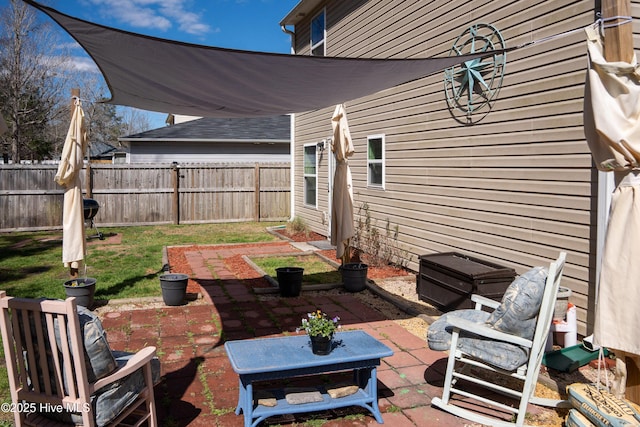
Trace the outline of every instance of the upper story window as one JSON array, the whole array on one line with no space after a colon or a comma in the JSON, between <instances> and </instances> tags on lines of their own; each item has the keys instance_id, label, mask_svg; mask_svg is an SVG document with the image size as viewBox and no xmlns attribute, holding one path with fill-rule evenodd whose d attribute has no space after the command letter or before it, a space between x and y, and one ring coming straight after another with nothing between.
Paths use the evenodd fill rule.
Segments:
<instances>
[{"instance_id":1,"label":"upper story window","mask_svg":"<svg viewBox=\"0 0 640 427\"><path fill-rule=\"evenodd\" d=\"M317 207L317 158L316 151L317 149L315 144L304 145L303 173L304 185L304 204L310 206Z\"/></svg>"},{"instance_id":2,"label":"upper story window","mask_svg":"<svg viewBox=\"0 0 640 427\"><path fill-rule=\"evenodd\" d=\"M320 13L313 18L311 22L311 56L326 56L326 32L325 13L324 9Z\"/></svg>"},{"instance_id":3,"label":"upper story window","mask_svg":"<svg viewBox=\"0 0 640 427\"><path fill-rule=\"evenodd\" d=\"M372 135L367 138L367 185L370 187L384 188L385 182L385 135Z\"/></svg>"}]
</instances>

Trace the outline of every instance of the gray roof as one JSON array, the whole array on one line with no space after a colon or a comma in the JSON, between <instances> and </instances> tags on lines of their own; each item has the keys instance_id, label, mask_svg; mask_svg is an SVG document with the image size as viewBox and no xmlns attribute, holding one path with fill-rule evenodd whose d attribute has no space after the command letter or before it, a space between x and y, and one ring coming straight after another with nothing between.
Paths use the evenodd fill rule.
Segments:
<instances>
[{"instance_id":1,"label":"gray roof","mask_svg":"<svg viewBox=\"0 0 640 427\"><path fill-rule=\"evenodd\" d=\"M98 141L90 141L89 148L89 155L91 159L99 158L103 158L107 157L110 158L114 153L119 151L117 148L107 143L102 142ZM121 148L120 151L124 151Z\"/></svg>"},{"instance_id":2,"label":"gray roof","mask_svg":"<svg viewBox=\"0 0 640 427\"><path fill-rule=\"evenodd\" d=\"M203 118L155 129L140 133L119 138L124 141L143 140L221 140L241 140L254 141L259 140L290 141L290 116L286 115L277 116L242 118Z\"/></svg>"}]
</instances>

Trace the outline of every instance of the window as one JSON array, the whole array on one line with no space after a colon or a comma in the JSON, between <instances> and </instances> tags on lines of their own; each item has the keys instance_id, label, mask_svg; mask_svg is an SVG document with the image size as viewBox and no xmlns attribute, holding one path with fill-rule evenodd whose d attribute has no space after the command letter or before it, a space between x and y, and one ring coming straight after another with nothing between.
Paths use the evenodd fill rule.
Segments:
<instances>
[{"instance_id":1,"label":"window","mask_svg":"<svg viewBox=\"0 0 640 427\"><path fill-rule=\"evenodd\" d=\"M326 40L325 12L324 10L313 18L311 22L311 56L325 56L326 52L325 40Z\"/></svg>"},{"instance_id":2,"label":"window","mask_svg":"<svg viewBox=\"0 0 640 427\"><path fill-rule=\"evenodd\" d=\"M304 203L315 208L317 205L317 166L316 145L314 144L304 146L303 172L304 186Z\"/></svg>"},{"instance_id":3,"label":"window","mask_svg":"<svg viewBox=\"0 0 640 427\"><path fill-rule=\"evenodd\" d=\"M384 188L384 178L385 180L384 163L385 159L384 152L384 135L374 135L367 138L367 184L371 187L375 187Z\"/></svg>"}]
</instances>

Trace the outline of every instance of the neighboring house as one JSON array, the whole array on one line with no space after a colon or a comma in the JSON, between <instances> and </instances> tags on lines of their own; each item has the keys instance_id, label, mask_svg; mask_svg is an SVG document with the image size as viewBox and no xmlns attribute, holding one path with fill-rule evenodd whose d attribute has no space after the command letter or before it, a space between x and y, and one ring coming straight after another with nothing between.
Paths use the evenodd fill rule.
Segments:
<instances>
[{"instance_id":1,"label":"neighboring house","mask_svg":"<svg viewBox=\"0 0 640 427\"><path fill-rule=\"evenodd\" d=\"M290 162L290 115L268 117L248 118L200 118L120 138L118 140L129 147L128 163L173 163L252 162Z\"/></svg>"},{"instance_id":2,"label":"neighboring house","mask_svg":"<svg viewBox=\"0 0 640 427\"><path fill-rule=\"evenodd\" d=\"M569 252L562 285L572 290L571 300L578 308L578 333L586 334L592 331L599 256L610 190L610 177L596 171L583 133L583 97L587 60L584 31L577 31L506 54L478 69L491 90L476 83L469 101L467 87L461 87L460 67L345 103L355 150L349 162L353 175L354 212L366 202L374 221L383 228L387 220L399 227L399 243L410 252L409 267L417 272L419 255L441 252L460 252L512 267L521 274L532 266L546 265L562 251ZM454 49L468 51L472 34L477 34L475 49L517 45L585 27L595 22L597 2L590 0L518 1L382 1L302 0L280 23L292 36L292 51L296 54L352 57L401 58L447 56ZM328 234L330 218L330 185L334 164L329 145L321 143L332 135L331 118L334 106L294 115L292 215L304 219L313 231Z\"/></svg>"},{"instance_id":3,"label":"neighboring house","mask_svg":"<svg viewBox=\"0 0 640 427\"><path fill-rule=\"evenodd\" d=\"M119 163L119 159L126 158L126 152L121 148L117 148L109 144L102 142L94 142L90 141L89 148L89 153L90 159L92 163Z\"/></svg>"}]
</instances>

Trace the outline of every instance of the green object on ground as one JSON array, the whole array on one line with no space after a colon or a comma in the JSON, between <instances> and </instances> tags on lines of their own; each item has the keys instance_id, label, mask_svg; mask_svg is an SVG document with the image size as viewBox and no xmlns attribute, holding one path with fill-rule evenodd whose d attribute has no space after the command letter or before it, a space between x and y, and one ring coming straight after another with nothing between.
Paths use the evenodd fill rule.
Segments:
<instances>
[{"instance_id":1,"label":"green object on ground","mask_svg":"<svg viewBox=\"0 0 640 427\"><path fill-rule=\"evenodd\" d=\"M543 357L542 364L550 368L563 372L572 372L594 360L598 358L598 351L590 351L584 348L582 344L572 346L568 347L546 353ZM605 357L608 356L608 350L604 348L604 353Z\"/></svg>"}]
</instances>

